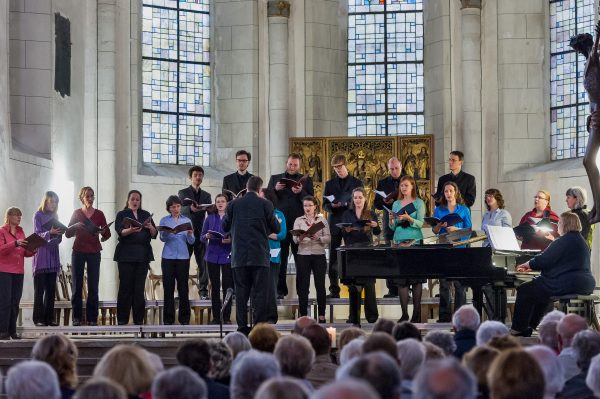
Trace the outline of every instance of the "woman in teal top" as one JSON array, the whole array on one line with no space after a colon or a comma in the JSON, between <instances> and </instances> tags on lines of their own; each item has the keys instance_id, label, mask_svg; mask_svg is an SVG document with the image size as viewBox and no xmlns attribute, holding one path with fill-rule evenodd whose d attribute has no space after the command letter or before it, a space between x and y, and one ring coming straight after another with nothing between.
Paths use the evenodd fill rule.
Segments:
<instances>
[{"instance_id":1,"label":"woman in teal top","mask_svg":"<svg viewBox=\"0 0 600 399\"><path fill-rule=\"evenodd\" d=\"M393 214L390 214L389 221L389 227L394 232L393 241L397 243L407 240L421 240L423 236L421 229L424 222L425 210L425 204L417 195L415 180L410 176L403 176L400 181L398 198L393 204L392 208ZM420 322L420 308L422 292L422 285L426 280L404 279L396 280L399 286L399 295L402 311L402 315L400 321L404 321L408 320L408 314L409 284L413 293L413 314L411 320L412 323ZM394 214L411 203L414 205L415 209L411 214L405 213L399 215Z\"/></svg>"}]
</instances>

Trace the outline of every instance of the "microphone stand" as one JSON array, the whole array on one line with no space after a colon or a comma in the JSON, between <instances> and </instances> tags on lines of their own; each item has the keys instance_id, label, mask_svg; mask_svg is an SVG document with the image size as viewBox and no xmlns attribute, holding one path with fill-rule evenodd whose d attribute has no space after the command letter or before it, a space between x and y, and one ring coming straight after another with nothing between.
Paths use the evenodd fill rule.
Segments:
<instances>
[{"instance_id":1,"label":"microphone stand","mask_svg":"<svg viewBox=\"0 0 600 399\"><path fill-rule=\"evenodd\" d=\"M233 292L234 291L230 288L229 288L222 306L220 310L220 316L219 321L220 331L219 329L220 335L220 339L224 338L223 337L223 315L225 307L226 307L231 299Z\"/></svg>"}]
</instances>

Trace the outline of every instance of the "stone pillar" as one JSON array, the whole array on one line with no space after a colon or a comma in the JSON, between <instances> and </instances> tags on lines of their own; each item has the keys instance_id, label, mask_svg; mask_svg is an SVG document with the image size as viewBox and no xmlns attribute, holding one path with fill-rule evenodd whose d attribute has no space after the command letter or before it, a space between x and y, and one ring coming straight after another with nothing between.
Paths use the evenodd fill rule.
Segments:
<instances>
[{"instance_id":1,"label":"stone pillar","mask_svg":"<svg viewBox=\"0 0 600 399\"><path fill-rule=\"evenodd\" d=\"M478 186L476 203L472 206L473 226L480 226L481 202L484 190L482 178L482 129L481 106L482 73L481 64L481 0L461 0L461 34L462 44L461 48L462 80L462 131L459 137L457 149L462 149L465 155L465 171L474 175Z\"/></svg>"},{"instance_id":2,"label":"stone pillar","mask_svg":"<svg viewBox=\"0 0 600 399\"><path fill-rule=\"evenodd\" d=\"M267 170L273 173L283 169L288 153L288 110L289 106L288 39L288 21L290 13L290 3L282 0L270 0L267 5L268 27L269 68L268 119L268 140L269 152Z\"/></svg>"}]
</instances>

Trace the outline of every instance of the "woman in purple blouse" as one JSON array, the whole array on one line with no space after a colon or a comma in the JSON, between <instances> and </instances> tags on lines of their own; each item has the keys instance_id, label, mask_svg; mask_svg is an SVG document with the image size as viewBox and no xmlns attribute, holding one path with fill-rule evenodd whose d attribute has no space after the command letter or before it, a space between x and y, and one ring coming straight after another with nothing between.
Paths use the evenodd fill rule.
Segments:
<instances>
[{"instance_id":1,"label":"woman in purple blouse","mask_svg":"<svg viewBox=\"0 0 600 399\"><path fill-rule=\"evenodd\" d=\"M224 237L225 233L222 227L222 222L227 204L227 198L224 194L220 194L215 197L215 203L217 212L207 216L204 222L200 238L204 243L208 242L204 258L207 264L210 282L212 287L211 292L212 307L213 319L210 324L219 324L220 320L218 318L220 313L221 305L220 293L222 288L224 298L229 288L233 288L233 281L230 256L231 252L231 240L230 236ZM230 300L223 312L223 319L225 324L231 324L230 316L231 312L231 302Z\"/></svg>"},{"instance_id":2,"label":"woman in purple blouse","mask_svg":"<svg viewBox=\"0 0 600 399\"><path fill-rule=\"evenodd\" d=\"M62 234L65 232L59 228L54 221L58 221L57 214L59 199L56 193L51 191L47 191L38 209L33 218L34 232L40 236L48 242L45 246L39 248L33 259L32 267L33 271L34 289L33 321L36 326L57 326L54 316L54 308L57 274L61 268L59 254L59 245L62 240Z\"/></svg>"}]
</instances>

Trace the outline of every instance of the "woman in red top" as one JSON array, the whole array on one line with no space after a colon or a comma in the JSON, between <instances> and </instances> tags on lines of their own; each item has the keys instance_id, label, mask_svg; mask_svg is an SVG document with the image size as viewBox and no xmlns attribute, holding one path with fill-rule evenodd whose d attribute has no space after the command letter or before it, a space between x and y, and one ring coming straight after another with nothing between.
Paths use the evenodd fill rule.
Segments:
<instances>
[{"instance_id":1,"label":"woman in red top","mask_svg":"<svg viewBox=\"0 0 600 399\"><path fill-rule=\"evenodd\" d=\"M521 218L520 225L524 224L535 225L540 219L547 218L552 222L552 231L550 232L540 230L536 230L535 235L528 237L519 237L522 241L521 249L535 249L544 250L558 234L558 224L559 218L557 214L550 209L550 192L543 190L539 190L534 197L534 206L533 210L528 212Z\"/></svg>"},{"instance_id":2,"label":"woman in red top","mask_svg":"<svg viewBox=\"0 0 600 399\"><path fill-rule=\"evenodd\" d=\"M102 248L100 241L105 242L111 235L103 212L93 207L95 197L94 190L87 186L82 188L79 193L79 198L83 206L73 212L65 237L69 238L75 236L72 257L72 277L73 285L72 290L73 326L81 326L82 318L82 289L85 266L87 262L87 286L86 317L87 325L97 326L98 312L98 294L100 263L101 259L100 252ZM98 235L102 235L101 241Z\"/></svg>"},{"instance_id":3,"label":"woman in red top","mask_svg":"<svg viewBox=\"0 0 600 399\"><path fill-rule=\"evenodd\" d=\"M21 221L22 213L20 209L15 207L11 207L6 210L4 220L4 224L0 229L0 339L5 340L10 338L15 339L20 339L16 332L16 322L19 310L19 305L22 294L24 270L24 257L30 257L35 254L25 249L27 243L25 233L19 225Z\"/></svg>"}]
</instances>

